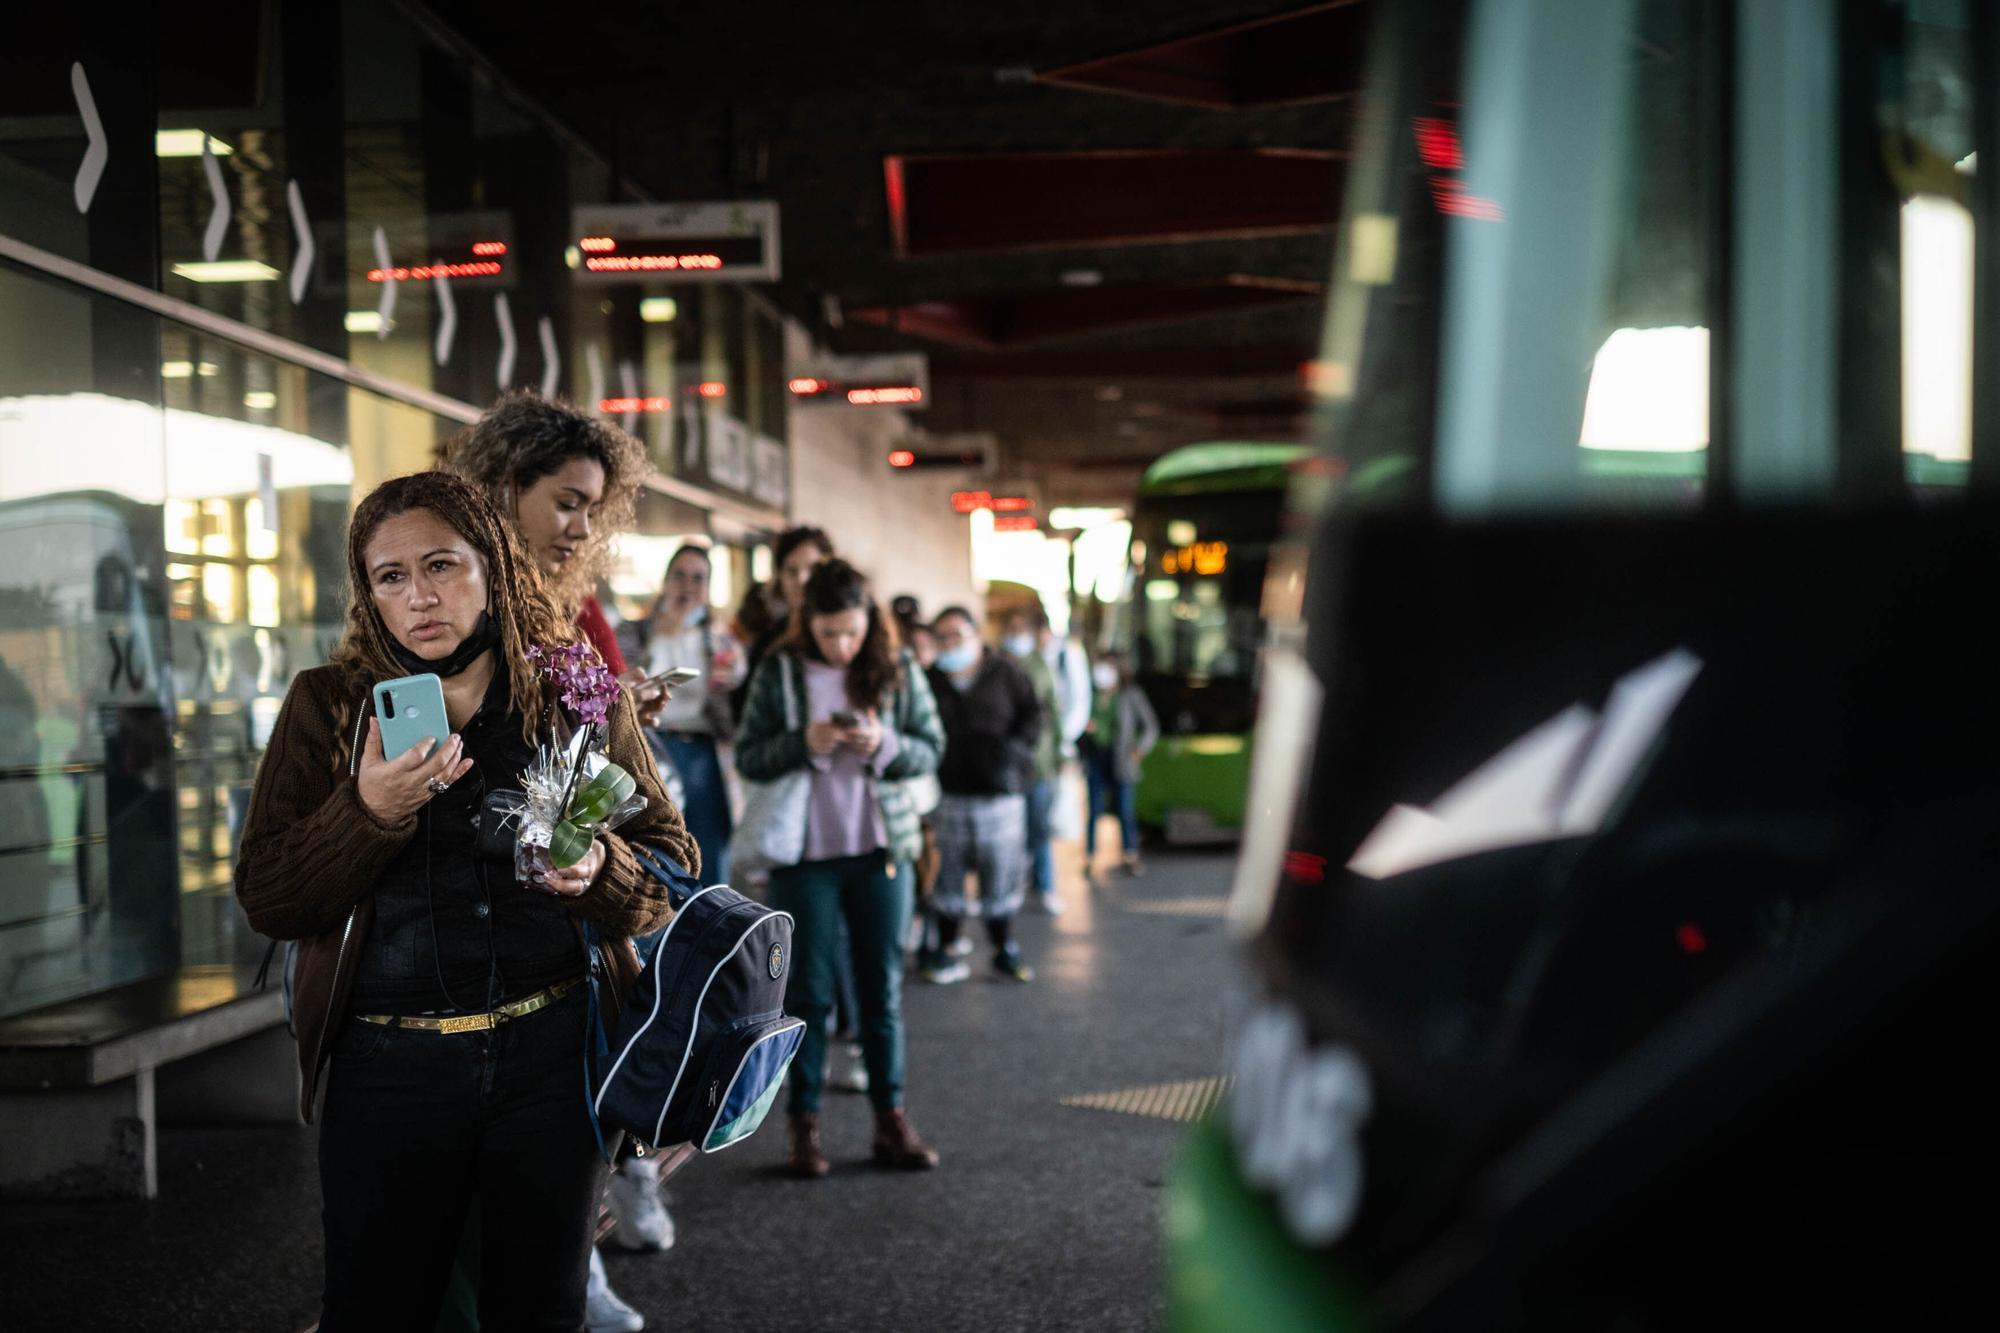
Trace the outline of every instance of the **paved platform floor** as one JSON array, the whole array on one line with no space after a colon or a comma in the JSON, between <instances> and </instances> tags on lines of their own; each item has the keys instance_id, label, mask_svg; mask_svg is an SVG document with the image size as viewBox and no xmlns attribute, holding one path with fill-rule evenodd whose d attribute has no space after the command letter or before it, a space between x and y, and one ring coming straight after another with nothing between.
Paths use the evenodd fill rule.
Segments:
<instances>
[{"instance_id":1,"label":"paved platform floor","mask_svg":"<svg viewBox=\"0 0 2000 1333\"><path fill-rule=\"evenodd\" d=\"M1225 854L1159 854L1143 879L1110 878L1086 893L1072 851L1064 873L1070 910L1059 918L1023 917L1020 935L1039 978L1025 987L992 978L981 950L972 980L954 987L908 987L909 1109L945 1161L936 1173L886 1174L867 1164L870 1121L865 1096L831 1093L822 1119L833 1175L816 1183L784 1178L780 1111L751 1142L691 1165L668 1188L680 1241L665 1255L610 1255L612 1283L661 1330L854 1329L883 1330L1146 1329L1158 1320L1158 1216L1163 1172L1184 1126L1154 1117L1064 1106L1062 1098L1203 1078L1219 1073L1224 988L1233 972L1220 917L1230 866ZM172 1129L162 1133L161 1199L142 1204L0 1206L0 1324L15 1333L41 1329L298 1330L315 1314L319 1277L318 1193L312 1129Z\"/></svg>"}]
</instances>

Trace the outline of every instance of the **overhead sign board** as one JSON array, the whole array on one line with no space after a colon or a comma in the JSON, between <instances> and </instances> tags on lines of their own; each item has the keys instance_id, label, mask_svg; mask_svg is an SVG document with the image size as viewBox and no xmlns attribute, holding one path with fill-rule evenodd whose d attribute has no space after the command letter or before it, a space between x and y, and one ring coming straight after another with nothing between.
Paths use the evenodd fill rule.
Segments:
<instances>
[{"instance_id":1,"label":"overhead sign board","mask_svg":"<svg viewBox=\"0 0 2000 1333\"><path fill-rule=\"evenodd\" d=\"M703 203L592 205L573 208L569 260L577 282L587 285L623 284L651 280L679 282L770 281L780 277L779 205L769 200Z\"/></svg>"},{"instance_id":2,"label":"overhead sign board","mask_svg":"<svg viewBox=\"0 0 2000 1333\"><path fill-rule=\"evenodd\" d=\"M794 370L787 383L795 406L888 407L922 408L928 404L930 396L928 358L921 352L865 356L832 356L817 358L809 367Z\"/></svg>"}]
</instances>

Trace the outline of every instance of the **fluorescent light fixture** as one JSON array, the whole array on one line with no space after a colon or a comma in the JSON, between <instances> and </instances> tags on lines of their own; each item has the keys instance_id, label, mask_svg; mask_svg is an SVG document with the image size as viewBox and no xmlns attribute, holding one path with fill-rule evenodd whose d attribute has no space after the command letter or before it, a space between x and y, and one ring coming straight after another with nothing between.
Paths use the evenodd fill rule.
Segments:
<instances>
[{"instance_id":1,"label":"fluorescent light fixture","mask_svg":"<svg viewBox=\"0 0 2000 1333\"><path fill-rule=\"evenodd\" d=\"M156 131L156 156L162 158L177 158L200 157L202 153L204 131L197 129L175 129ZM208 135L213 155L218 156L232 155L234 150L229 144Z\"/></svg>"},{"instance_id":2,"label":"fluorescent light fixture","mask_svg":"<svg viewBox=\"0 0 2000 1333\"><path fill-rule=\"evenodd\" d=\"M383 319L380 311L372 310L355 310L346 312L344 318L344 329L350 333L377 333L382 329Z\"/></svg>"},{"instance_id":3,"label":"fluorescent light fixture","mask_svg":"<svg viewBox=\"0 0 2000 1333\"><path fill-rule=\"evenodd\" d=\"M671 323L677 316L677 300L671 297L647 297L641 299L639 306L640 317L643 322L652 323Z\"/></svg>"},{"instance_id":4,"label":"fluorescent light fixture","mask_svg":"<svg viewBox=\"0 0 2000 1333\"><path fill-rule=\"evenodd\" d=\"M258 410L268 410L274 408L277 404L277 396L274 391L248 391L244 396L243 402L246 407Z\"/></svg>"},{"instance_id":5,"label":"fluorescent light fixture","mask_svg":"<svg viewBox=\"0 0 2000 1333\"><path fill-rule=\"evenodd\" d=\"M234 283L274 281L280 276L279 271L269 265L252 260L203 261L177 263L172 266L172 273L196 282L209 283Z\"/></svg>"},{"instance_id":6,"label":"fluorescent light fixture","mask_svg":"<svg viewBox=\"0 0 2000 1333\"><path fill-rule=\"evenodd\" d=\"M192 362L183 360L163 361L160 372L163 379L188 379L194 374L194 366Z\"/></svg>"}]
</instances>

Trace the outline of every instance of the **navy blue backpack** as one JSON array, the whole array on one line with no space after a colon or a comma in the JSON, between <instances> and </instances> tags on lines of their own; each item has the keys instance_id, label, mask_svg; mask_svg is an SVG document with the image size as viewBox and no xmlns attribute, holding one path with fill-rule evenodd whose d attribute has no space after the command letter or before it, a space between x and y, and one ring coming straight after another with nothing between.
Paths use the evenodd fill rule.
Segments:
<instances>
[{"instance_id":1,"label":"navy blue backpack","mask_svg":"<svg viewBox=\"0 0 2000 1333\"><path fill-rule=\"evenodd\" d=\"M803 1037L804 1021L784 1014L784 997L791 960L793 920L722 885L703 888L670 859L645 846L632 845L644 868L667 885L678 913L655 938L639 943L652 954L632 993L625 995L616 1033L600 1052L593 1109L601 1122L657 1149L687 1143L706 1154L720 1150L752 1134L767 1114Z\"/></svg>"}]
</instances>

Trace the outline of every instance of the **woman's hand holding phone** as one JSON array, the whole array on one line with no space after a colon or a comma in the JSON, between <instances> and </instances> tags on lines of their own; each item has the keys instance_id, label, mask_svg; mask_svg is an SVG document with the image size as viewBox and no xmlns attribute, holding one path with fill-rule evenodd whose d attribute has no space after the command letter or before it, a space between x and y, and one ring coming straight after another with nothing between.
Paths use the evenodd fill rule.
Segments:
<instances>
[{"instance_id":1,"label":"woman's hand holding phone","mask_svg":"<svg viewBox=\"0 0 2000 1333\"><path fill-rule=\"evenodd\" d=\"M848 723L843 732L841 743L851 750L865 757L873 756L882 744L882 730L875 710L870 709L858 714L848 714Z\"/></svg>"},{"instance_id":2,"label":"woman's hand holding phone","mask_svg":"<svg viewBox=\"0 0 2000 1333\"><path fill-rule=\"evenodd\" d=\"M440 743L429 737L429 743L411 747L392 760L383 758L379 719L370 715L358 765L357 788L362 805L382 824L397 824L418 812L438 791L429 784L435 782L448 786L470 771L474 760L463 756L463 738L455 733Z\"/></svg>"},{"instance_id":3,"label":"woman's hand holding phone","mask_svg":"<svg viewBox=\"0 0 2000 1333\"><path fill-rule=\"evenodd\" d=\"M805 730L805 738L808 749L813 754L819 756L830 755L841 743L846 730L830 719L821 719L809 723Z\"/></svg>"}]
</instances>

